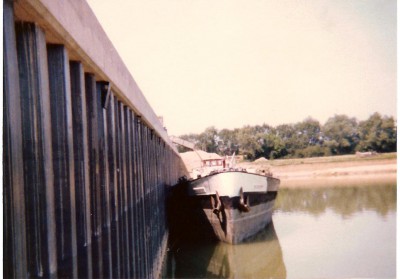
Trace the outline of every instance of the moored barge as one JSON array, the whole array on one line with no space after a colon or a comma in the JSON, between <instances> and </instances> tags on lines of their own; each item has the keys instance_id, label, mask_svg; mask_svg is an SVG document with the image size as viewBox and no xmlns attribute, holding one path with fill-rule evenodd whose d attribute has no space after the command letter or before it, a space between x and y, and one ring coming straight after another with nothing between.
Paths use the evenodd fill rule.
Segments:
<instances>
[{"instance_id":1,"label":"moored barge","mask_svg":"<svg viewBox=\"0 0 400 279\"><path fill-rule=\"evenodd\" d=\"M197 207L194 211L202 218L206 218L210 224L215 237L221 241L233 244L239 243L252 236L263 229L271 222L274 204L280 184L280 180L271 176L252 173L249 173L242 169L238 169L230 168L230 169L219 171L215 171L203 177L188 181L187 189L187 193L192 205ZM193 216L193 218L199 218L199 216Z\"/></svg>"}]
</instances>

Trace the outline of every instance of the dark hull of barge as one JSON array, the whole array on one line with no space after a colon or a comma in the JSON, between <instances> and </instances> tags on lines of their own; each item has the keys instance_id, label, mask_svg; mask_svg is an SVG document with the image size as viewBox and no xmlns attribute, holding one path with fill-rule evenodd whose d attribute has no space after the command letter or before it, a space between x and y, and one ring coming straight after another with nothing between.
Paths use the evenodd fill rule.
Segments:
<instances>
[{"instance_id":1,"label":"dark hull of barge","mask_svg":"<svg viewBox=\"0 0 400 279\"><path fill-rule=\"evenodd\" d=\"M225 242L235 244L242 242L258 233L272 221L272 216L275 200L276 199L280 181L278 179L264 176L265 180L268 181L269 191L259 192L244 192L242 196L227 196L214 194L192 195L187 195L193 187L193 182L185 181L181 182L174 190L169 205L169 215L172 243L178 241L195 241L199 239L205 239ZM243 210L243 199L249 210Z\"/></svg>"},{"instance_id":2,"label":"dark hull of barge","mask_svg":"<svg viewBox=\"0 0 400 279\"><path fill-rule=\"evenodd\" d=\"M258 194L254 193L245 195L249 202L250 211L246 212L240 209L240 197L220 197L221 203L221 208L219 212L214 209L215 203L210 199L214 199L214 197L190 197L198 201L192 201L194 206L196 206L197 218L202 218L201 223L209 223L212 229L206 230L211 234L205 237L214 238L221 241L233 244L236 244L244 241L263 229L271 222L275 199L278 192L268 192L266 193Z\"/></svg>"}]
</instances>

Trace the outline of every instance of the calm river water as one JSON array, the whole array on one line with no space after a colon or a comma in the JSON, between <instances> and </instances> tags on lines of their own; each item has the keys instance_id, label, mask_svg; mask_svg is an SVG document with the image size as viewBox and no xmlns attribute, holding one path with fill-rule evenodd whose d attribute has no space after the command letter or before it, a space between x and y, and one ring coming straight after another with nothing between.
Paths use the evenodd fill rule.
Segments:
<instances>
[{"instance_id":1,"label":"calm river water","mask_svg":"<svg viewBox=\"0 0 400 279\"><path fill-rule=\"evenodd\" d=\"M352 278L396 278L396 188L395 181L391 184L361 185L355 186L299 188L291 189L281 189L276 200L272 224L252 239L239 245L232 245L221 243L203 243L181 244L175 252L169 251L164 277L171 278Z\"/></svg>"}]
</instances>

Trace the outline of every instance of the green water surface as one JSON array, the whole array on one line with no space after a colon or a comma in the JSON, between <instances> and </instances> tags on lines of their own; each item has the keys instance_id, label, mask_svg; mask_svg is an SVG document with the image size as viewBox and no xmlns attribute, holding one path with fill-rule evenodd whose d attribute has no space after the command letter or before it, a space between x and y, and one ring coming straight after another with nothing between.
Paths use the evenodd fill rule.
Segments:
<instances>
[{"instance_id":1,"label":"green water surface","mask_svg":"<svg viewBox=\"0 0 400 279\"><path fill-rule=\"evenodd\" d=\"M372 185L366 185L285 189L280 190L276 201L273 222L256 236L242 244L234 245L222 243L201 243L179 244L176 249L169 251L164 277L171 278L355 278L396 278L396 184L394 182Z\"/></svg>"}]
</instances>

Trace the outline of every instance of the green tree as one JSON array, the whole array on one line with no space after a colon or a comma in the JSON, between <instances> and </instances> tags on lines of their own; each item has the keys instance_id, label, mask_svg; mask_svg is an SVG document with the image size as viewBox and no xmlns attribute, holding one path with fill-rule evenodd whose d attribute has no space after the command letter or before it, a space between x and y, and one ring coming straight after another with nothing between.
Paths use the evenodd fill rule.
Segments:
<instances>
[{"instance_id":1,"label":"green tree","mask_svg":"<svg viewBox=\"0 0 400 279\"><path fill-rule=\"evenodd\" d=\"M294 157L300 158L315 157L330 156L332 155L331 151L331 147L328 146L330 145L322 145L316 144L318 145L310 145L303 149L297 150L296 151L294 155L296 156Z\"/></svg>"},{"instance_id":2,"label":"green tree","mask_svg":"<svg viewBox=\"0 0 400 279\"><path fill-rule=\"evenodd\" d=\"M234 153L238 154L239 150L239 146L235 130L224 129L219 132L218 137L219 135L218 150L218 154L223 155L231 155Z\"/></svg>"},{"instance_id":3,"label":"green tree","mask_svg":"<svg viewBox=\"0 0 400 279\"><path fill-rule=\"evenodd\" d=\"M237 138L239 146L240 153L244 155L246 159L252 160L256 158L256 154L261 153L262 151L260 137L256 130L256 127L254 127L247 125L240 129L237 134Z\"/></svg>"},{"instance_id":4,"label":"green tree","mask_svg":"<svg viewBox=\"0 0 400 279\"><path fill-rule=\"evenodd\" d=\"M287 155L288 153L284 142L281 137L280 137L275 133L269 133L265 135L264 134L262 148L263 152L263 156L270 159L275 159L283 157Z\"/></svg>"},{"instance_id":5,"label":"green tree","mask_svg":"<svg viewBox=\"0 0 400 279\"><path fill-rule=\"evenodd\" d=\"M296 149L299 145L297 141L297 134L296 130L292 124L283 124L277 126L275 132L277 137L279 137L282 141L285 147L286 152L288 157L290 157L294 154Z\"/></svg>"},{"instance_id":6,"label":"green tree","mask_svg":"<svg viewBox=\"0 0 400 279\"><path fill-rule=\"evenodd\" d=\"M196 143L196 147L207 152L208 152L212 153L217 152L217 147L218 147L217 143L218 139L218 131L213 125L212 127L208 127L204 132L200 134L198 138L198 142Z\"/></svg>"},{"instance_id":7,"label":"green tree","mask_svg":"<svg viewBox=\"0 0 400 279\"><path fill-rule=\"evenodd\" d=\"M358 130L358 124L356 118L351 118L346 115L336 115L334 117L330 117L323 127L323 133L326 138L324 145L330 148L332 154L347 154L354 153L356 147L359 141Z\"/></svg>"},{"instance_id":8,"label":"green tree","mask_svg":"<svg viewBox=\"0 0 400 279\"><path fill-rule=\"evenodd\" d=\"M321 131L321 127L320 123L316 120L310 117L303 121L296 124L294 126L296 133L297 148L300 149L305 148L310 145L314 145L319 142L319 139Z\"/></svg>"},{"instance_id":9,"label":"green tree","mask_svg":"<svg viewBox=\"0 0 400 279\"><path fill-rule=\"evenodd\" d=\"M393 117L382 116L377 112L372 115L365 121L361 121L359 126L360 142L356 150L363 151L367 151L371 150L379 152L391 152L396 151L396 146L397 142L396 135L396 129L395 122Z\"/></svg>"},{"instance_id":10,"label":"green tree","mask_svg":"<svg viewBox=\"0 0 400 279\"><path fill-rule=\"evenodd\" d=\"M241 128L218 130L214 127L210 127L200 134L183 135L181 138L195 143L197 148L210 152L215 152L221 155L242 154L248 159L253 160L262 156L270 159L296 157L326 156L353 153L357 150L362 151L374 150L380 152L391 152L396 151L396 123L393 117L383 117L378 113L374 113L368 120L359 122L355 118L351 118L346 115L336 115L330 118L322 127L318 121L310 117L300 122L293 124L285 124L279 125L275 128L265 124L252 126L248 125Z\"/></svg>"}]
</instances>

